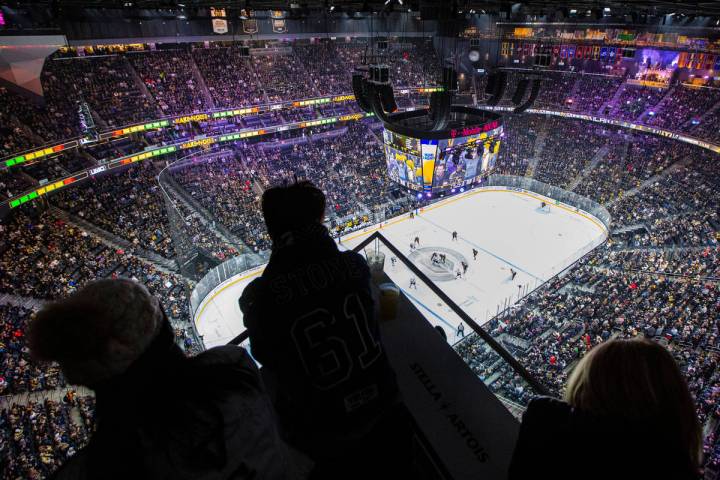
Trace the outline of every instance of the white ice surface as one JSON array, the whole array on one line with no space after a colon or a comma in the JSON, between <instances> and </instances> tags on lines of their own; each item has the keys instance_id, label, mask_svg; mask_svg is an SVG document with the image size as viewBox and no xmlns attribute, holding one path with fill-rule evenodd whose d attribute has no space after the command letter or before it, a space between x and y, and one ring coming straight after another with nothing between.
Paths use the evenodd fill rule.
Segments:
<instances>
[{"instance_id":1,"label":"white ice surface","mask_svg":"<svg viewBox=\"0 0 720 480\"><path fill-rule=\"evenodd\" d=\"M604 240L608 233L597 219L560 205L551 205L549 212L540 210L541 198L533 194L486 187L444 200L425 209L413 219L406 215L385 222L379 231L407 257L411 252L410 245L416 236L420 238L420 249L440 247L456 251L467 259L469 267L463 278L436 282L439 286L477 322L483 324L505 305L517 301L518 295L530 291L565 268ZM195 318L196 326L207 347L225 344L244 330L238 299L246 285L262 272L262 267L235 276L217 287L202 303ZM385 272L419 308L432 324L442 326L452 344L456 339L456 330L460 320L437 296L418 279L417 289L408 289L412 272L399 262L392 268L390 260L391 252L383 250L386 254ZM341 243L351 249L377 230L376 226L346 236ZM453 230L459 233L458 241L450 240ZM512 269L518 272L514 280L510 280ZM472 248L480 252L473 261ZM472 330L465 325L465 334Z\"/></svg>"}]
</instances>

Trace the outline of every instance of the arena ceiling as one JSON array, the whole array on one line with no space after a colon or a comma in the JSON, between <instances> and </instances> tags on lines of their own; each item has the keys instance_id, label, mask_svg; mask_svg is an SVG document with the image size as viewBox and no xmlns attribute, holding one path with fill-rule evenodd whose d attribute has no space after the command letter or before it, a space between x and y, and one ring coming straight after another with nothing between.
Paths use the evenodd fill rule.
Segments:
<instances>
[{"instance_id":1,"label":"arena ceiling","mask_svg":"<svg viewBox=\"0 0 720 480\"><path fill-rule=\"evenodd\" d=\"M292 8L318 10L335 6L334 11L350 10L355 11L386 11L390 9L398 11L417 10L424 8L448 9L449 4L455 8L450 9L466 13L473 9L477 13L520 12L531 15L551 15L558 11L570 18L572 9L582 14L589 11L598 12L608 7L613 16L637 14L654 16L672 14L691 16L701 16L720 17L720 1L683 1L638 0L620 1L576 0L564 1L536 0L520 2L509 0L452 0L452 4L446 0L254 0L24 0L1 2L8 6L19 5L26 7L32 4L54 7L67 7L150 9L175 8L183 5L189 8L196 7L211 7L268 9L291 10Z\"/></svg>"}]
</instances>

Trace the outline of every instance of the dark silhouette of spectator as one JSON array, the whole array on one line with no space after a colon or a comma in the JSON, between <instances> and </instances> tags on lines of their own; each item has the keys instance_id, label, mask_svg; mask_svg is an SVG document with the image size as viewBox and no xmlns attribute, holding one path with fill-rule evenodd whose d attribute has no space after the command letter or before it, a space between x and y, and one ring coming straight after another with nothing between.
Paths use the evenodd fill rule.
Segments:
<instances>
[{"instance_id":1,"label":"dark silhouette of spectator","mask_svg":"<svg viewBox=\"0 0 720 480\"><path fill-rule=\"evenodd\" d=\"M48 305L39 312L29 331L31 350L38 359L57 361L69 382L88 386L95 391L97 428L88 445L69 460L55 475L56 479L108 478L238 479L263 478L297 479L295 464L277 429L272 409L255 365L242 348L231 346L215 348L188 359L174 342L174 334L160 303L142 285L128 280L95 280L67 299Z\"/></svg>"},{"instance_id":2,"label":"dark silhouette of spectator","mask_svg":"<svg viewBox=\"0 0 720 480\"><path fill-rule=\"evenodd\" d=\"M591 350L580 362L568 380L564 402L548 398L532 400L524 414L519 437L509 471L509 480L538 478L569 479L573 478L614 479L662 478L673 479L698 479L702 445L701 434L693 400L687 386L673 358L664 347L651 340L609 340Z\"/></svg>"},{"instance_id":3,"label":"dark silhouette of spectator","mask_svg":"<svg viewBox=\"0 0 720 480\"><path fill-rule=\"evenodd\" d=\"M240 303L250 336L252 354L277 382L276 407L291 444L306 452L318 463L316 478L371 478L403 476L404 441L409 438L395 379L382 345L371 288L369 267L361 256L353 252L340 252L322 222L325 209L325 195L308 181L266 190L262 199L262 209L268 231L273 243L270 260L261 278L254 280L243 292Z\"/></svg>"}]
</instances>

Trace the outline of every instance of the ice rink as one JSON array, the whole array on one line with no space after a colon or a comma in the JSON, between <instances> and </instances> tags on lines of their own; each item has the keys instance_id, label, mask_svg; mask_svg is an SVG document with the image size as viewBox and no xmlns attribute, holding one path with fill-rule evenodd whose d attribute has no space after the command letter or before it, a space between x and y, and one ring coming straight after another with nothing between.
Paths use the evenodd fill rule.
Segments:
<instances>
[{"instance_id":1,"label":"ice rink","mask_svg":"<svg viewBox=\"0 0 720 480\"><path fill-rule=\"evenodd\" d=\"M350 249L378 230L437 284L478 323L483 324L505 305L514 303L520 296L532 290L604 241L607 235L604 225L596 218L565 206L552 203L549 210L540 208L543 198L535 194L496 188L481 188L443 200L423 209L414 218L404 215L343 238L342 245ZM201 304L195 317L196 326L207 347L225 344L244 330L237 300L246 284L262 273L262 267L238 275L215 288ZM385 271L434 325L440 325L448 335L448 340L454 343L459 320L418 278L416 288L410 288L412 272L399 262L392 266L390 252L386 252ZM434 252L445 254L445 263L431 261ZM462 270L463 260L468 266L466 272L457 279L457 272ZM458 232L458 240L452 240L452 231ZM410 249L417 236L420 244ZM511 280L511 269L518 273ZM467 326L465 334L472 330ZM473 249L478 252L473 258Z\"/></svg>"}]
</instances>

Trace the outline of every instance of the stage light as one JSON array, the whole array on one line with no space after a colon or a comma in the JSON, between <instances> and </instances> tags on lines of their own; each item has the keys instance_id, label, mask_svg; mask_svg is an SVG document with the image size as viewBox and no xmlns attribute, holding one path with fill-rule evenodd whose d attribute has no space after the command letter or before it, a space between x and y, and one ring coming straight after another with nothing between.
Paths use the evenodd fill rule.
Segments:
<instances>
[{"instance_id":1,"label":"stage light","mask_svg":"<svg viewBox=\"0 0 720 480\"><path fill-rule=\"evenodd\" d=\"M426 197L430 198L431 197L431 193L429 191L427 194L426 192Z\"/></svg>"},{"instance_id":2,"label":"stage light","mask_svg":"<svg viewBox=\"0 0 720 480\"><path fill-rule=\"evenodd\" d=\"M453 188L451 191L451 193L455 193L456 191L457 190Z\"/></svg>"},{"instance_id":3,"label":"stage light","mask_svg":"<svg viewBox=\"0 0 720 480\"><path fill-rule=\"evenodd\" d=\"M465 190L463 186L460 190L460 191L462 194Z\"/></svg>"},{"instance_id":4,"label":"stage light","mask_svg":"<svg viewBox=\"0 0 720 480\"><path fill-rule=\"evenodd\" d=\"M420 193L418 193L417 196L418 199L422 199L422 194Z\"/></svg>"}]
</instances>

